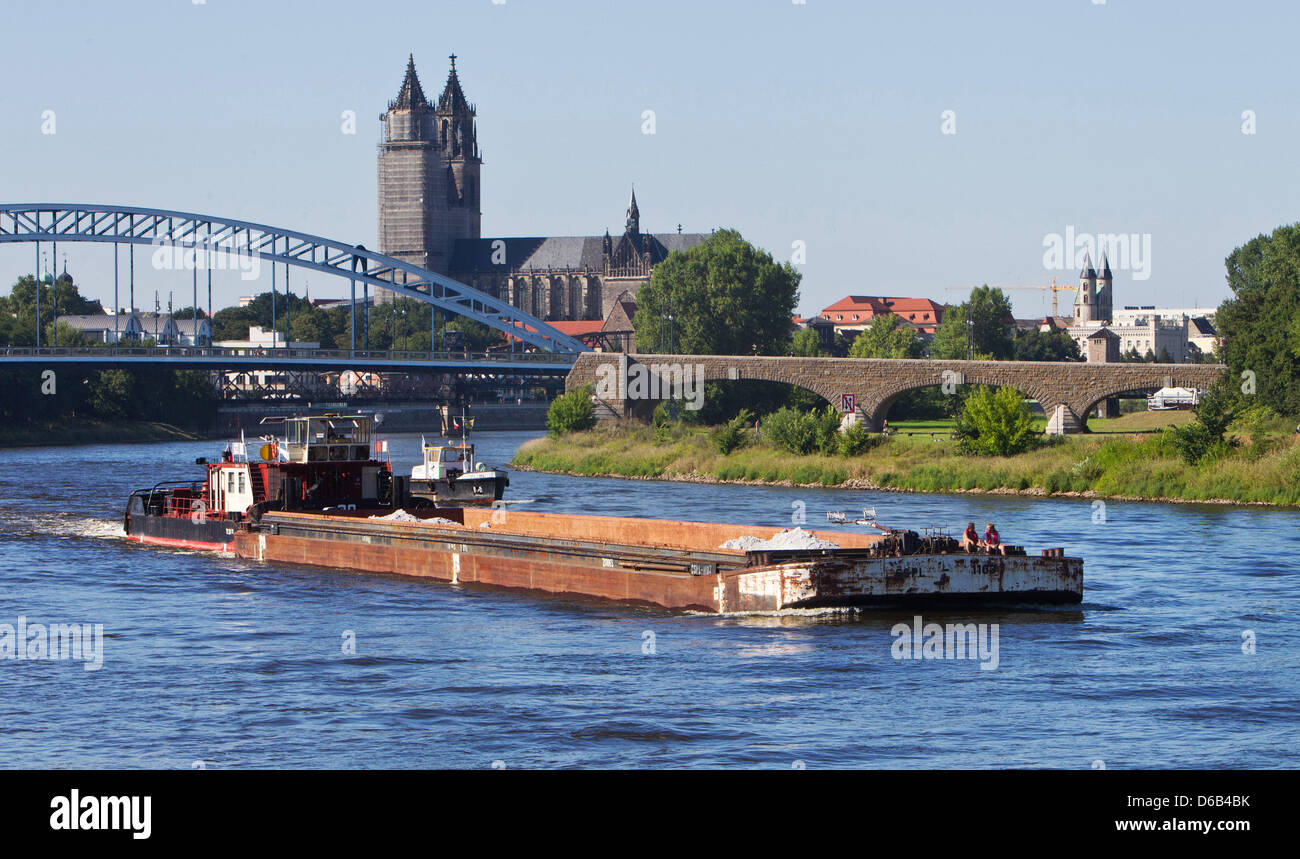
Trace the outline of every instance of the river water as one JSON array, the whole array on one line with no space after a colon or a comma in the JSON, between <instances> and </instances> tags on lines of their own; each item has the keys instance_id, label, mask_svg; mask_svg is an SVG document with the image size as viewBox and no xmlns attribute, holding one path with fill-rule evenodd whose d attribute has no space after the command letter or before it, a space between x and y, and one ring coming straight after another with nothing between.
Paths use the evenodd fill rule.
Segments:
<instances>
[{"instance_id":1,"label":"river water","mask_svg":"<svg viewBox=\"0 0 1300 859\"><path fill-rule=\"evenodd\" d=\"M894 659L892 626L913 621L913 612L860 612L714 617L384 576L252 562L224 556L141 547L121 539L120 512L129 489L200 473L194 457L219 453L220 442L0 450L0 624L103 623L102 666L93 671L74 660L0 659L0 764L7 767L307 768L338 767L1148 768L1297 767L1300 761L1300 617L1297 613L1300 512L1184 505L931 495L700 485L515 473L508 497L525 509L786 525L802 509L810 527L825 527L825 511L874 507L883 523L911 527L998 523L1004 541L1037 550L1058 545L1085 559L1085 599L1079 608L925 613L924 622L998 624L998 661ZM479 457L502 464L531 433L479 433ZM394 468L406 471L418 458L419 436L392 438Z\"/></svg>"}]
</instances>

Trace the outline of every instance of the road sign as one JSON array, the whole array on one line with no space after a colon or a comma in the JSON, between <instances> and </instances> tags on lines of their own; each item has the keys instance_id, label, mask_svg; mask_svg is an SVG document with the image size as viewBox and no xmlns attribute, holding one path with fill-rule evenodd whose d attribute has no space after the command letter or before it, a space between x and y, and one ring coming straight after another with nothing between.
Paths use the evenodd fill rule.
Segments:
<instances>
[{"instance_id":1,"label":"road sign","mask_svg":"<svg viewBox=\"0 0 1300 859\"><path fill-rule=\"evenodd\" d=\"M844 413L851 413L855 412L855 395L850 393L841 394L841 411Z\"/></svg>"}]
</instances>

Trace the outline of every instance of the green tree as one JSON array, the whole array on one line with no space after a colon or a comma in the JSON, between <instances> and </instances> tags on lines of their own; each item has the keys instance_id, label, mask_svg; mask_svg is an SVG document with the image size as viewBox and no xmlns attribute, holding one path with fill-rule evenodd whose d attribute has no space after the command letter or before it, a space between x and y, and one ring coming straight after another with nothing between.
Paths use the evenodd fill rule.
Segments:
<instances>
[{"instance_id":1,"label":"green tree","mask_svg":"<svg viewBox=\"0 0 1300 859\"><path fill-rule=\"evenodd\" d=\"M917 337L914 329L898 316L892 313L878 315L873 318L868 328L859 334L850 347L848 354L849 358L920 358L924 348L923 344Z\"/></svg>"},{"instance_id":2,"label":"green tree","mask_svg":"<svg viewBox=\"0 0 1300 859\"><path fill-rule=\"evenodd\" d=\"M98 345L106 345L101 343L97 344L88 339L81 331L60 320L57 324L57 331L52 320L44 326L43 344L65 347L84 347Z\"/></svg>"},{"instance_id":3,"label":"green tree","mask_svg":"<svg viewBox=\"0 0 1300 859\"><path fill-rule=\"evenodd\" d=\"M639 290L634 323L638 350L650 353L668 350L667 335L671 334L673 352L689 354L786 354L790 343L791 316L798 299L801 275L788 263L777 264L770 254L751 245L735 230L720 230L690 250L672 253L655 267L651 281Z\"/></svg>"},{"instance_id":4,"label":"green tree","mask_svg":"<svg viewBox=\"0 0 1300 859\"><path fill-rule=\"evenodd\" d=\"M1195 465L1210 457L1221 455L1237 445L1237 439L1227 436L1228 428L1240 414L1246 411L1248 404L1230 376L1223 376L1200 399L1196 407L1196 420L1184 425L1167 429L1175 447L1186 462ZM1266 404L1255 404L1256 413L1275 414Z\"/></svg>"},{"instance_id":5,"label":"green tree","mask_svg":"<svg viewBox=\"0 0 1300 859\"><path fill-rule=\"evenodd\" d=\"M946 308L929 350L931 357L945 359L964 359L968 358L1002 360L1010 359L1014 355L1012 307L1010 299L999 289L985 285L974 289L966 302Z\"/></svg>"},{"instance_id":6,"label":"green tree","mask_svg":"<svg viewBox=\"0 0 1300 859\"><path fill-rule=\"evenodd\" d=\"M131 416L135 385L135 378L132 372L119 369L109 369L97 373L91 384L91 395L90 404L97 416L106 420L116 420L125 419Z\"/></svg>"},{"instance_id":7,"label":"green tree","mask_svg":"<svg viewBox=\"0 0 1300 859\"><path fill-rule=\"evenodd\" d=\"M556 397L552 402L547 412L547 428L552 435L557 436L572 432L590 429L596 425L595 409L591 401L593 390L589 385Z\"/></svg>"},{"instance_id":8,"label":"green tree","mask_svg":"<svg viewBox=\"0 0 1300 859\"><path fill-rule=\"evenodd\" d=\"M750 440L749 429L753 422L754 416L748 409L742 409L737 415L715 429L711 435L711 440L717 450L724 455L729 454L735 450L745 446Z\"/></svg>"},{"instance_id":9,"label":"green tree","mask_svg":"<svg viewBox=\"0 0 1300 859\"><path fill-rule=\"evenodd\" d=\"M1300 261L1300 223L1278 227L1268 236L1260 235L1234 250L1226 259L1227 279L1233 296L1218 308L1215 324L1224 342L1222 355L1235 379L1248 371L1252 372L1259 400L1284 415L1300 415L1300 347Z\"/></svg>"},{"instance_id":10,"label":"green tree","mask_svg":"<svg viewBox=\"0 0 1300 859\"><path fill-rule=\"evenodd\" d=\"M293 316L291 323L291 340L299 342L320 342L324 347L324 335L322 328L321 320L315 317L322 315L319 311L315 313L305 313Z\"/></svg>"},{"instance_id":11,"label":"green tree","mask_svg":"<svg viewBox=\"0 0 1300 859\"><path fill-rule=\"evenodd\" d=\"M485 352L500 342L501 336L497 330L488 326L465 317L458 316L449 321L444 321L443 330L460 332L465 335L465 350L471 352ZM439 346L444 342L440 337Z\"/></svg>"},{"instance_id":12,"label":"green tree","mask_svg":"<svg viewBox=\"0 0 1300 859\"><path fill-rule=\"evenodd\" d=\"M979 386L966 397L965 405L958 419L956 432L962 452L973 454L1007 456L1023 452L1034 446L1039 439L1033 428L1033 418L1019 391L1008 387L994 388Z\"/></svg>"},{"instance_id":13,"label":"green tree","mask_svg":"<svg viewBox=\"0 0 1300 859\"><path fill-rule=\"evenodd\" d=\"M1043 332L1035 328L1022 334L1014 340L1014 359L1020 361L1047 361L1062 362L1082 360L1082 355L1075 340L1066 331L1058 330Z\"/></svg>"},{"instance_id":14,"label":"green tree","mask_svg":"<svg viewBox=\"0 0 1300 859\"><path fill-rule=\"evenodd\" d=\"M791 354L800 357L823 357L827 354L822 348L821 338L817 331L810 327L800 329L794 336L791 345Z\"/></svg>"},{"instance_id":15,"label":"green tree","mask_svg":"<svg viewBox=\"0 0 1300 859\"><path fill-rule=\"evenodd\" d=\"M762 433L778 447L791 453L803 455L816 451L825 454L835 453L838 448L840 417L830 405L820 409L801 411L790 408L783 408L768 416L762 424Z\"/></svg>"},{"instance_id":16,"label":"green tree","mask_svg":"<svg viewBox=\"0 0 1300 859\"><path fill-rule=\"evenodd\" d=\"M0 298L0 346L35 346L37 288L36 279L29 274L18 278L7 297ZM58 283L58 316L99 314L104 311L99 302L81 296L75 284L66 280ZM40 310L42 330L41 345L54 345L53 328L55 288L46 281L40 285ZM72 330L60 325L59 345L78 345L78 338L66 333Z\"/></svg>"}]
</instances>

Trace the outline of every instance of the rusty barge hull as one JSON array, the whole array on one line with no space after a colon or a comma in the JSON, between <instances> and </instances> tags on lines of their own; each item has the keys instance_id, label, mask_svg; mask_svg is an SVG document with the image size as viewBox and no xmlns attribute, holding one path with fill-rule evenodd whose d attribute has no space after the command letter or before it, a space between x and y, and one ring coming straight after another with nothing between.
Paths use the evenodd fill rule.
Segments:
<instances>
[{"instance_id":1,"label":"rusty barge hull","mask_svg":"<svg viewBox=\"0 0 1300 859\"><path fill-rule=\"evenodd\" d=\"M840 549L749 552L716 548L741 534L769 538L781 529L719 524L462 508L419 512L420 522L404 522L371 518L364 512L267 513L255 527L235 533L234 552L250 559L427 578L457 584L471 584L594 598L673 609L723 613L845 606L888 606L1050 603L1078 603L1082 596L1082 561L1078 558L949 554L883 555L877 535L830 532L818 534L839 544ZM423 521L435 517L454 519L454 524Z\"/></svg>"}]
</instances>

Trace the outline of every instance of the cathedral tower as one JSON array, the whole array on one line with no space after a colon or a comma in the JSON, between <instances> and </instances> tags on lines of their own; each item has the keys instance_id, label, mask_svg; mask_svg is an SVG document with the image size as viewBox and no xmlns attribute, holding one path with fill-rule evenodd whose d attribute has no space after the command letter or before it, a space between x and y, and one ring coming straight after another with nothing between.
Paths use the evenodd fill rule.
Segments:
<instances>
[{"instance_id":1,"label":"cathedral tower","mask_svg":"<svg viewBox=\"0 0 1300 859\"><path fill-rule=\"evenodd\" d=\"M411 56L400 91L381 118L384 130L378 157L379 252L446 275L457 239L479 239L481 232L480 193L481 156L476 142L476 114L474 106L465 99L452 56L448 80L436 103L426 99Z\"/></svg>"},{"instance_id":2,"label":"cathedral tower","mask_svg":"<svg viewBox=\"0 0 1300 859\"><path fill-rule=\"evenodd\" d=\"M1086 253L1083 267L1080 273L1080 286L1075 299L1073 310L1074 324L1090 323L1099 320L1097 302L1098 275L1092 264L1090 253Z\"/></svg>"},{"instance_id":3,"label":"cathedral tower","mask_svg":"<svg viewBox=\"0 0 1300 859\"><path fill-rule=\"evenodd\" d=\"M1095 302L1096 306L1096 318L1106 324L1110 324L1113 319L1113 276L1109 265L1107 253L1103 250L1102 268L1096 290Z\"/></svg>"}]
</instances>

